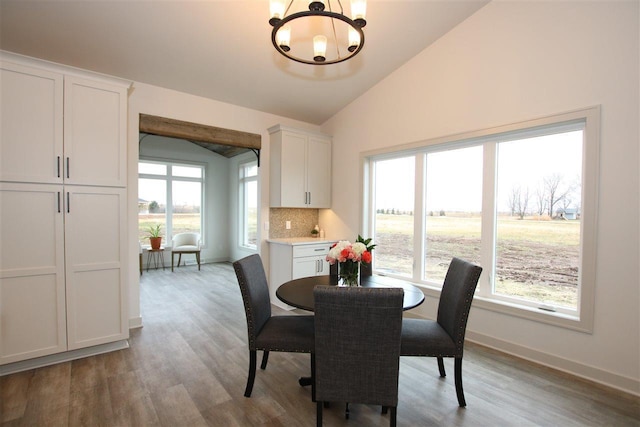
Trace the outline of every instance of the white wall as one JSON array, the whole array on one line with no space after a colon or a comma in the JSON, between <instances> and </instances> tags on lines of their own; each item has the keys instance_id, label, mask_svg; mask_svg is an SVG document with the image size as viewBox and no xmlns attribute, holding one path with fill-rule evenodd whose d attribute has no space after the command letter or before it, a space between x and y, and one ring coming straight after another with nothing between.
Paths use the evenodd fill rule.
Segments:
<instances>
[{"instance_id":1,"label":"white wall","mask_svg":"<svg viewBox=\"0 0 640 427\"><path fill-rule=\"evenodd\" d=\"M229 208L230 185L229 176L230 160L218 154L184 140L153 135L147 135L140 143L140 156L159 159L193 162L201 163L205 165L204 224L204 233L202 237L204 244L201 253L201 262L215 262L226 261L230 259L231 236L229 230L229 223L231 219ZM171 263L171 256L169 251L165 254L167 265ZM188 262L195 261L195 256L185 256ZM170 245L169 241L164 245Z\"/></svg>"},{"instance_id":2,"label":"white wall","mask_svg":"<svg viewBox=\"0 0 640 427\"><path fill-rule=\"evenodd\" d=\"M129 322L131 327L143 326L140 311L140 293L138 264L137 215L138 178L137 169L139 154L139 114L147 114L257 134L262 136L261 166L259 172L259 186L262 190L260 196L260 225L268 221L269 209L269 136L267 128L279 124L317 131L320 127L290 119L208 99L136 82L130 92L128 110L128 202L129 268L128 274L129 290L129 305L130 309ZM269 267L267 233L263 232L259 249L266 269ZM242 252L232 251L231 256L240 256ZM189 78L186 71L185 78Z\"/></svg>"},{"instance_id":3,"label":"white wall","mask_svg":"<svg viewBox=\"0 0 640 427\"><path fill-rule=\"evenodd\" d=\"M340 179L333 178L333 210L321 212L320 222L340 235L355 236L360 230L360 210L354 201L361 193L358 166L360 152L513 123L596 105L602 105L597 249L596 302L593 334L581 333L472 307L468 328L468 338L623 389L640 395L639 238L639 60L639 5L638 1L602 2L584 2L496 1L489 4L370 90L322 126L322 131L333 135L333 144L342 148L333 158L333 169ZM434 318L436 301L431 299L422 306L421 315Z\"/></svg>"}]
</instances>

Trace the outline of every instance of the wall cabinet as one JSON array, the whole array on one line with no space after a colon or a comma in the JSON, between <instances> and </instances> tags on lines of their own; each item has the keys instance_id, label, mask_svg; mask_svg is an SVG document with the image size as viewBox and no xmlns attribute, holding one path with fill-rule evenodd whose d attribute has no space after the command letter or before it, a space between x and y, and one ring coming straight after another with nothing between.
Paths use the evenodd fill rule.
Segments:
<instances>
[{"instance_id":1,"label":"wall cabinet","mask_svg":"<svg viewBox=\"0 0 640 427\"><path fill-rule=\"evenodd\" d=\"M117 186L125 187L126 183L126 87L118 86L3 61L0 69L1 99L1 158L0 181Z\"/></svg>"},{"instance_id":2,"label":"wall cabinet","mask_svg":"<svg viewBox=\"0 0 640 427\"><path fill-rule=\"evenodd\" d=\"M0 58L1 137L0 142L0 236L0 365L128 339L126 268L126 124L127 82L80 75L73 69L67 75L64 67L35 64L39 61L22 60L3 54Z\"/></svg>"},{"instance_id":3,"label":"wall cabinet","mask_svg":"<svg viewBox=\"0 0 640 427\"><path fill-rule=\"evenodd\" d=\"M331 204L331 138L325 135L288 128L278 125L269 129L271 137L270 142L270 207L307 208L330 208Z\"/></svg>"}]
</instances>

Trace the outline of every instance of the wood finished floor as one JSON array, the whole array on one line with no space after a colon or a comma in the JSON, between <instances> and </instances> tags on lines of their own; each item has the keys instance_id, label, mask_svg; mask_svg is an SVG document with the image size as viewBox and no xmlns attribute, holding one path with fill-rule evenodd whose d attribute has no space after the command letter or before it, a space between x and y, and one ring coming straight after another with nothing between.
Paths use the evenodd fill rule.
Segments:
<instances>
[{"instance_id":1,"label":"wood finished floor","mask_svg":"<svg viewBox=\"0 0 640 427\"><path fill-rule=\"evenodd\" d=\"M199 273L195 266L181 267L172 274L170 269L145 272L141 282L141 299L144 328L132 330L129 349L0 377L1 426L315 426L315 405L311 402L309 389L298 386L297 377L308 373L309 355L272 353L266 371L258 370L252 398L243 397L248 365L245 316L238 287L231 264L206 264ZM401 358L398 426L640 426L640 399L475 345L467 344L463 366L463 374L467 408L458 408L453 381L453 366L450 360L445 361L450 377L439 378L435 358ZM325 426L388 426L388 415L382 416L377 406L351 405L351 418L344 420L343 405L334 404L324 411ZM284 313L274 306L274 314Z\"/></svg>"}]
</instances>

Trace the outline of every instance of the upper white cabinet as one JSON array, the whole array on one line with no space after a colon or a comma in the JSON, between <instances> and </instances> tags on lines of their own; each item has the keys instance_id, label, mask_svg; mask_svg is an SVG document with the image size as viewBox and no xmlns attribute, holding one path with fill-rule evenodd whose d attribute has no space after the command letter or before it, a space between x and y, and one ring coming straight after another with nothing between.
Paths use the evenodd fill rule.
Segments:
<instances>
[{"instance_id":1,"label":"upper white cabinet","mask_svg":"<svg viewBox=\"0 0 640 427\"><path fill-rule=\"evenodd\" d=\"M126 114L127 86L82 78L53 71L25 66L3 60L0 64L0 94L2 113L0 117L0 181L43 183L59 183L124 187L126 183Z\"/></svg>"},{"instance_id":2,"label":"upper white cabinet","mask_svg":"<svg viewBox=\"0 0 640 427\"><path fill-rule=\"evenodd\" d=\"M44 183L62 183L63 141L63 74L28 67L1 61L0 68L0 180L5 181Z\"/></svg>"},{"instance_id":3,"label":"upper white cabinet","mask_svg":"<svg viewBox=\"0 0 640 427\"><path fill-rule=\"evenodd\" d=\"M331 204L331 138L326 135L289 128L278 125L268 129L271 136L270 143L270 207L305 208L330 208Z\"/></svg>"}]
</instances>

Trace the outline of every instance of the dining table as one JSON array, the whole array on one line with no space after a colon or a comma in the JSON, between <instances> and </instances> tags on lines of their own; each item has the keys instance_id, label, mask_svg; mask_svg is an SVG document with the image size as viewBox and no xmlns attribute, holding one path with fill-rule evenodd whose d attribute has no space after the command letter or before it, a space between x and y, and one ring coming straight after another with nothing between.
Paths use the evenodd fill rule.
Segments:
<instances>
[{"instance_id":1,"label":"dining table","mask_svg":"<svg viewBox=\"0 0 640 427\"><path fill-rule=\"evenodd\" d=\"M316 286L338 286L339 280L337 275L324 275L320 276L313 276L294 279L281 284L276 291L276 295L279 300L293 307L308 311L314 311L314 300L313 291ZM360 286L367 288L401 288L404 290L403 305L403 310L408 310L416 307L423 303L425 298L423 292L416 286L408 281L379 275L360 275ZM300 386L307 386L312 384L312 377L304 376L299 379Z\"/></svg>"},{"instance_id":2,"label":"dining table","mask_svg":"<svg viewBox=\"0 0 640 427\"><path fill-rule=\"evenodd\" d=\"M279 286L276 291L276 295L279 300L293 307L308 311L314 311L314 304L313 289L317 286L338 286L338 275L324 275L322 276L313 276L300 278L288 281ZM402 288L404 291L403 310L409 310L418 306L424 302L424 295L420 288L408 281L381 275L360 276L360 286L367 288Z\"/></svg>"}]
</instances>

